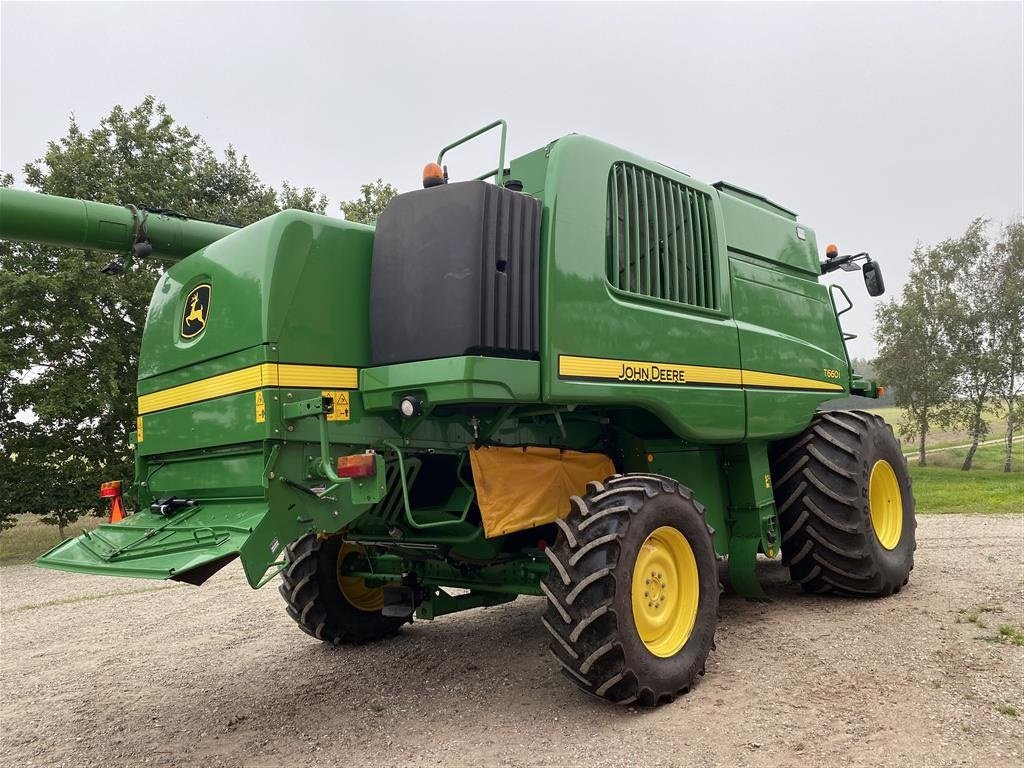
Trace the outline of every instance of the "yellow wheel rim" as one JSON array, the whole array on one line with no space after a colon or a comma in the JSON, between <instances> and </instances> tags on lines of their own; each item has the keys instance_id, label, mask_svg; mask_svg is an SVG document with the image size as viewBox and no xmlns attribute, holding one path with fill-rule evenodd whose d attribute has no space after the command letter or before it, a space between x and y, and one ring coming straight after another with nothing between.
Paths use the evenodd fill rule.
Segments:
<instances>
[{"instance_id":1,"label":"yellow wheel rim","mask_svg":"<svg viewBox=\"0 0 1024 768\"><path fill-rule=\"evenodd\" d=\"M342 576L342 566L344 561L350 554L363 554L364 548L354 544L346 543L341 546L337 560L337 580L339 588L344 598L356 609L366 612L377 612L383 609L384 603L384 592L382 587L368 587L363 579L356 577Z\"/></svg>"},{"instance_id":2,"label":"yellow wheel rim","mask_svg":"<svg viewBox=\"0 0 1024 768\"><path fill-rule=\"evenodd\" d=\"M903 522L903 510L901 493L896 474L891 465L886 460L879 460L873 465L869 481L869 511L874 532L881 545L888 550L894 549L900 541Z\"/></svg>"},{"instance_id":3,"label":"yellow wheel rim","mask_svg":"<svg viewBox=\"0 0 1024 768\"><path fill-rule=\"evenodd\" d=\"M664 658L674 656L689 639L695 624L699 599L699 584L696 560L689 542L675 527L663 526L653 531L643 543L635 561L631 594L633 618L640 637L647 649L656 656Z\"/></svg>"}]
</instances>

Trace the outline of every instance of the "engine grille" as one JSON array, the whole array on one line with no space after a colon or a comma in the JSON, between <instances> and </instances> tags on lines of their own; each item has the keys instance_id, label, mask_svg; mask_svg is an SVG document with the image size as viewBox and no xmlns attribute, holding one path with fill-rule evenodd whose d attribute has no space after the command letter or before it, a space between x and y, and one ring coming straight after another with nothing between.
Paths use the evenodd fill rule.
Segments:
<instances>
[{"instance_id":1,"label":"engine grille","mask_svg":"<svg viewBox=\"0 0 1024 768\"><path fill-rule=\"evenodd\" d=\"M622 162L613 165L609 182L608 211L608 278L613 286L629 293L707 309L719 309L719 274L714 256L716 232L712 202L708 195L633 164Z\"/></svg>"}]
</instances>

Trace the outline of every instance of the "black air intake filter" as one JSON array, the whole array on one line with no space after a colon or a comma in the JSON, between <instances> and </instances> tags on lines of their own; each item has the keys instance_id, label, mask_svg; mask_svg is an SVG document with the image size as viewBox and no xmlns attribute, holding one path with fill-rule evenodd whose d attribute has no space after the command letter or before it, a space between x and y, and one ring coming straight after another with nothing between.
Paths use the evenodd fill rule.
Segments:
<instances>
[{"instance_id":1,"label":"black air intake filter","mask_svg":"<svg viewBox=\"0 0 1024 768\"><path fill-rule=\"evenodd\" d=\"M377 221L371 273L370 327L373 362L377 365L464 355L485 355L528 358L536 356L539 347L538 314L539 249L541 205L536 199L480 181L468 181L407 193L393 199Z\"/></svg>"}]
</instances>

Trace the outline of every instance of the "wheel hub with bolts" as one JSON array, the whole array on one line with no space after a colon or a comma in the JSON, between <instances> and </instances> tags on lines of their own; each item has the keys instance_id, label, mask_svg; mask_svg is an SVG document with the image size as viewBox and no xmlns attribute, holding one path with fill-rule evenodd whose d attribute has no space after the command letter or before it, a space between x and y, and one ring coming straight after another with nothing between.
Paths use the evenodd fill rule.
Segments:
<instances>
[{"instance_id":1,"label":"wheel hub with bolts","mask_svg":"<svg viewBox=\"0 0 1024 768\"><path fill-rule=\"evenodd\" d=\"M649 607L656 608L665 601L668 587L663 575L655 571L651 571L650 578L645 580L646 589L644 595L648 600Z\"/></svg>"},{"instance_id":2,"label":"wheel hub with bolts","mask_svg":"<svg viewBox=\"0 0 1024 768\"><path fill-rule=\"evenodd\" d=\"M899 542L902 534L903 509L901 493L895 471L888 461L880 458L874 465L870 474L868 494L871 523L880 544L887 550L893 550Z\"/></svg>"},{"instance_id":3,"label":"wheel hub with bolts","mask_svg":"<svg viewBox=\"0 0 1024 768\"><path fill-rule=\"evenodd\" d=\"M379 612L384 606L384 589L379 587L368 587L363 579L345 576L343 572L344 561L351 555L358 555L363 553L362 547L347 542L342 545L338 555L336 566L336 576L339 589L343 597L357 610L370 613Z\"/></svg>"},{"instance_id":4,"label":"wheel hub with bolts","mask_svg":"<svg viewBox=\"0 0 1024 768\"><path fill-rule=\"evenodd\" d=\"M656 656L664 658L672 656L682 648L692 632L697 613L699 588L696 562L692 549L684 536L675 528L664 526L651 532L638 552L633 571L633 614L638 633L646 648Z\"/></svg>"}]
</instances>

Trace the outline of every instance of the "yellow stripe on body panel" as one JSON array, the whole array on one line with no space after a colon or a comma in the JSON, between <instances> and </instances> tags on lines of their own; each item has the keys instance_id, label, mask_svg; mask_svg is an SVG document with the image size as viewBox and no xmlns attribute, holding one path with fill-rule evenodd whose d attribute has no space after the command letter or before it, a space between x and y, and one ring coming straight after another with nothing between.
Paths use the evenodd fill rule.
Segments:
<instances>
[{"instance_id":1,"label":"yellow stripe on body panel","mask_svg":"<svg viewBox=\"0 0 1024 768\"><path fill-rule=\"evenodd\" d=\"M629 383L676 384L708 384L729 386L764 387L840 391L844 388L839 384L802 377L729 368L582 357L563 355L559 357L559 375L568 377L606 379Z\"/></svg>"},{"instance_id":2,"label":"yellow stripe on body panel","mask_svg":"<svg viewBox=\"0 0 1024 768\"><path fill-rule=\"evenodd\" d=\"M265 363L139 396L137 412L141 415L265 387L271 387L356 389L359 374L356 368Z\"/></svg>"},{"instance_id":3,"label":"yellow stripe on body panel","mask_svg":"<svg viewBox=\"0 0 1024 768\"><path fill-rule=\"evenodd\" d=\"M144 414L258 388L265 386L273 386L276 381L275 364L261 364L140 396L138 400L138 414Z\"/></svg>"},{"instance_id":4,"label":"yellow stripe on body panel","mask_svg":"<svg viewBox=\"0 0 1024 768\"><path fill-rule=\"evenodd\" d=\"M720 368L639 361L579 357L562 355L559 359L559 375L589 378L612 379L625 382L678 384L695 383L727 384L737 386L741 385L741 372L737 369Z\"/></svg>"},{"instance_id":5,"label":"yellow stripe on body panel","mask_svg":"<svg viewBox=\"0 0 1024 768\"><path fill-rule=\"evenodd\" d=\"M747 387L762 387L808 389L831 391L840 391L844 389L842 385L836 383L789 375L743 370L743 385Z\"/></svg>"},{"instance_id":6,"label":"yellow stripe on body panel","mask_svg":"<svg viewBox=\"0 0 1024 768\"><path fill-rule=\"evenodd\" d=\"M277 366L278 372L277 386L286 387L311 387L327 389L358 389L358 370L354 368L304 365L281 364Z\"/></svg>"}]
</instances>

